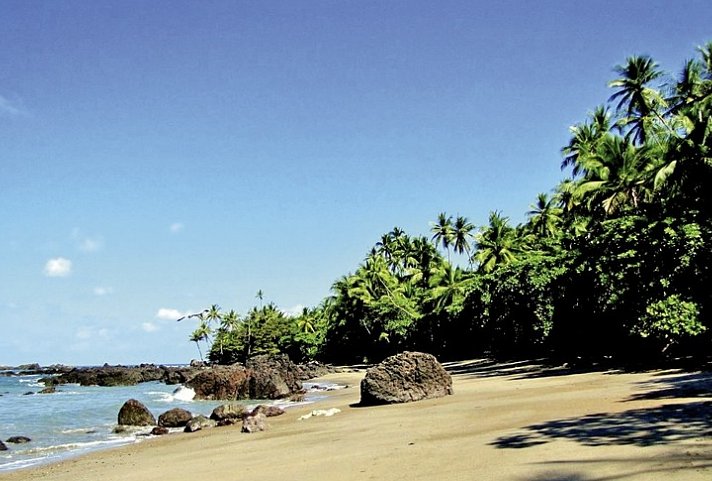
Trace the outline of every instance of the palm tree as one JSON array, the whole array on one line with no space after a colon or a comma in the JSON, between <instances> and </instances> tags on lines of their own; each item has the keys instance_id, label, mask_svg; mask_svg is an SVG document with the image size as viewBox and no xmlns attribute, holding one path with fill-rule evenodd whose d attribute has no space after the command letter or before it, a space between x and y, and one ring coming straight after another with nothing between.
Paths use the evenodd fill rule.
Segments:
<instances>
[{"instance_id":1,"label":"palm tree","mask_svg":"<svg viewBox=\"0 0 712 481\"><path fill-rule=\"evenodd\" d=\"M460 216L458 215L452 228L452 243L454 251L460 254L467 253L469 258L469 254L471 247L470 243L474 236L472 232L475 228L474 224L470 223L466 217Z\"/></svg>"},{"instance_id":2,"label":"palm tree","mask_svg":"<svg viewBox=\"0 0 712 481\"><path fill-rule=\"evenodd\" d=\"M221 308L216 304L212 304L205 314L204 317L208 324L220 321L222 316L220 310Z\"/></svg>"},{"instance_id":3,"label":"palm tree","mask_svg":"<svg viewBox=\"0 0 712 481\"><path fill-rule=\"evenodd\" d=\"M463 295L465 286L465 277L462 270L448 263L444 263L433 270L433 275L431 281L430 299L435 301L435 311L439 312L448 307L454 304L457 299Z\"/></svg>"},{"instance_id":4,"label":"palm tree","mask_svg":"<svg viewBox=\"0 0 712 481\"><path fill-rule=\"evenodd\" d=\"M193 332L190 337L191 341L196 343L196 346L198 350L201 361L205 360L204 359L200 347L200 341L208 342L209 337L211 333L211 330L205 319L201 317L199 326Z\"/></svg>"},{"instance_id":5,"label":"palm tree","mask_svg":"<svg viewBox=\"0 0 712 481\"><path fill-rule=\"evenodd\" d=\"M564 210L556 206L556 197L549 199L546 193L539 193L537 199L537 203L530 206L531 210L527 214L530 218L529 223L532 231L542 237L551 237L556 233L561 222L561 216Z\"/></svg>"},{"instance_id":6,"label":"palm tree","mask_svg":"<svg viewBox=\"0 0 712 481\"><path fill-rule=\"evenodd\" d=\"M480 270L486 273L492 272L496 268L510 263L516 260L516 254L519 249L517 243L517 233L515 229L508 225L508 217L503 217L500 213L495 211L490 213L489 220L489 225L476 236L476 246L477 250L474 254L474 260L478 262Z\"/></svg>"},{"instance_id":7,"label":"palm tree","mask_svg":"<svg viewBox=\"0 0 712 481\"><path fill-rule=\"evenodd\" d=\"M589 114L589 119L584 123L575 125L569 128L572 135L568 145L561 149L564 157L561 166L562 170L567 167L573 167L572 175L576 177L581 174L585 173L579 160L588 156L595 151L600 139L611 130L610 115L607 108L603 106L599 106L594 111Z\"/></svg>"},{"instance_id":8,"label":"palm tree","mask_svg":"<svg viewBox=\"0 0 712 481\"><path fill-rule=\"evenodd\" d=\"M658 64L647 56L632 56L627 59L625 64L616 66L615 70L621 77L610 82L609 87L618 89L609 99L609 101L618 101L616 109L624 115L617 124L622 129L628 129L627 138L631 138L636 144L644 144L650 134L653 118L659 120L665 127L669 127L660 114L659 109L667 107L665 101L657 90L648 86L654 81L660 78L664 74L658 68Z\"/></svg>"},{"instance_id":9,"label":"palm tree","mask_svg":"<svg viewBox=\"0 0 712 481\"><path fill-rule=\"evenodd\" d=\"M433 234L432 239L436 246L441 245L447 251L448 257L448 262L450 259L449 245L451 245L453 238L452 216L448 216L442 211L438 216L437 222L431 223L431 231Z\"/></svg>"}]
</instances>

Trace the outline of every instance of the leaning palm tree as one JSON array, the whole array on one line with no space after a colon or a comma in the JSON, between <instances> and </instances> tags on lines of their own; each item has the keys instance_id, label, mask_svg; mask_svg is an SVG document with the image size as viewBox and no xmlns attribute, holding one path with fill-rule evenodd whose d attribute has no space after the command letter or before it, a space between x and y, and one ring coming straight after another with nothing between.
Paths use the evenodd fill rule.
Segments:
<instances>
[{"instance_id":1,"label":"leaning palm tree","mask_svg":"<svg viewBox=\"0 0 712 481\"><path fill-rule=\"evenodd\" d=\"M193 332L190 337L191 341L196 343L196 346L198 350L201 361L204 360L202 352L200 348L200 342L203 341L207 343L210 335L212 331L204 318L201 318L199 326Z\"/></svg>"}]
</instances>

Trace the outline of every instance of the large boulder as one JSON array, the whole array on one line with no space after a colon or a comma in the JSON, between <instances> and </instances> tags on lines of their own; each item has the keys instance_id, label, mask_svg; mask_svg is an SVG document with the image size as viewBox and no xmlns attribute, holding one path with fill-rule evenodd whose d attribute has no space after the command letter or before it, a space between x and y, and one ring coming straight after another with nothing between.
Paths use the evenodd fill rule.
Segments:
<instances>
[{"instance_id":1,"label":"large boulder","mask_svg":"<svg viewBox=\"0 0 712 481\"><path fill-rule=\"evenodd\" d=\"M243 367L239 365L233 365L231 366L215 366L210 369L202 371L189 381L186 385L194 390L196 399L219 400L230 400L245 399L250 395L248 371Z\"/></svg>"},{"instance_id":2,"label":"large boulder","mask_svg":"<svg viewBox=\"0 0 712 481\"><path fill-rule=\"evenodd\" d=\"M183 427L192 419L193 415L188 411L184 409L176 407L161 414L158 419L158 426L165 427Z\"/></svg>"},{"instance_id":3,"label":"large boulder","mask_svg":"<svg viewBox=\"0 0 712 481\"><path fill-rule=\"evenodd\" d=\"M247 368L250 374L249 389L250 398L255 399L278 399L287 397L296 392L302 390L301 378L301 371L297 365L291 362L287 355L259 355L250 359L247 364Z\"/></svg>"},{"instance_id":4,"label":"large boulder","mask_svg":"<svg viewBox=\"0 0 712 481\"><path fill-rule=\"evenodd\" d=\"M435 357L429 354L414 352L404 352L386 359L378 365L369 369L360 385L361 397L361 405L372 405L411 402L453 394L452 379Z\"/></svg>"},{"instance_id":5,"label":"large boulder","mask_svg":"<svg viewBox=\"0 0 712 481\"><path fill-rule=\"evenodd\" d=\"M267 430L267 425L266 420L267 416L261 412L257 414L248 416L243 419L243 424L240 432L247 433L253 433Z\"/></svg>"},{"instance_id":6,"label":"large boulder","mask_svg":"<svg viewBox=\"0 0 712 481\"><path fill-rule=\"evenodd\" d=\"M118 425L137 426L152 426L156 425L156 419L146 406L139 401L134 399L128 399L121 408L118 414Z\"/></svg>"}]
</instances>

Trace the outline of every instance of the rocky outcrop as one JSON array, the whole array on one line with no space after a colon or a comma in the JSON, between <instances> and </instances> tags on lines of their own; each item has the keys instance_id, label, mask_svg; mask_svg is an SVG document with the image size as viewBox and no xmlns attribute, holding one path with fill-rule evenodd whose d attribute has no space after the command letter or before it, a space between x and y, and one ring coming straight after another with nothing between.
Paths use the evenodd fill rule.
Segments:
<instances>
[{"instance_id":1,"label":"rocky outcrop","mask_svg":"<svg viewBox=\"0 0 712 481\"><path fill-rule=\"evenodd\" d=\"M157 366L152 364L142 364L138 366L109 366L73 368L69 371L65 372L54 378L42 378L46 385L55 384L75 383L85 386L93 385L104 386L127 386L150 381L162 381L168 384L183 384L197 374L201 370L197 368Z\"/></svg>"},{"instance_id":2,"label":"rocky outcrop","mask_svg":"<svg viewBox=\"0 0 712 481\"><path fill-rule=\"evenodd\" d=\"M231 366L215 366L210 369L202 371L187 383L186 385L194 390L196 399L217 400L231 400L246 399L250 392L248 371L243 367L239 365L233 365Z\"/></svg>"},{"instance_id":3,"label":"rocky outcrop","mask_svg":"<svg viewBox=\"0 0 712 481\"><path fill-rule=\"evenodd\" d=\"M299 372L299 376L300 380L305 381L337 372L340 370L332 366L323 364L316 361L312 361L307 363L298 365Z\"/></svg>"},{"instance_id":4,"label":"rocky outcrop","mask_svg":"<svg viewBox=\"0 0 712 481\"><path fill-rule=\"evenodd\" d=\"M369 369L361 383L361 405L371 405L397 403L404 403L445 396L453 393L451 376L445 370L435 357L429 354L414 352L405 352L387 358L380 364Z\"/></svg>"},{"instance_id":5,"label":"rocky outcrop","mask_svg":"<svg viewBox=\"0 0 712 481\"><path fill-rule=\"evenodd\" d=\"M192 418L193 416L189 411L177 407L165 412L158 417L158 426L170 428L181 427L185 426Z\"/></svg>"},{"instance_id":6,"label":"rocky outcrop","mask_svg":"<svg viewBox=\"0 0 712 481\"><path fill-rule=\"evenodd\" d=\"M195 432L200 430L214 427L217 425L216 421L208 418L202 415L199 415L192 418L186 425L184 431L187 432Z\"/></svg>"},{"instance_id":7,"label":"rocky outcrop","mask_svg":"<svg viewBox=\"0 0 712 481\"><path fill-rule=\"evenodd\" d=\"M24 436L12 436L6 440L7 443L18 444L23 444L31 442L31 438Z\"/></svg>"},{"instance_id":8,"label":"rocky outcrop","mask_svg":"<svg viewBox=\"0 0 712 481\"><path fill-rule=\"evenodd\" d=\"M290 361L287 355L263 355L253 357L248 361L247 366L250 375L249 388L250 399L279 399L287 397L296 392L300 391L302 388L300 377L301 373L299 367Z\"/></svg>"},{"instance_id":9,"label":"rocky outcrop","mask_svg":"<svg viewBox=\"0 0 712 481\"><path fill-rule=\"evenodd\" d=\"M156 420L152 413L140 401L133 399L128 399L121 408L118 414L118 425L135 426L152 426L156 425Z\"/></svg>"}]
</instances>

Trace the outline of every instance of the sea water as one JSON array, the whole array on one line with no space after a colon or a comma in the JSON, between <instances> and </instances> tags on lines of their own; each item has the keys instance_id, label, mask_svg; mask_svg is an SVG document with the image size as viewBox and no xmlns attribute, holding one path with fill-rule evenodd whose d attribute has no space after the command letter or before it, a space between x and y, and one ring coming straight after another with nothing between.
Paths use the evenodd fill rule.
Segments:
<instances>
[{"instance_id":1,"label":"sea water","mask_svg":"<svg viewBox=\"0 0 712 481\"><path fill-rule=\"evenodd\" d=\"M5 443L9 450L0 452L0 472L56 461L87 452L142 441L151 429L140 432L117 434L113 432L117 424L118 412L125 401L133 398L143 403L157 417L169 409L180 407L196 415L201 414L209 416L214 408L225 401L202 401L192 400L187 389L154 381L133 386L112 387L84 386L69 384L57 386L57 392L49 394L38 394L45 384L39 383L40 375L5 376L0 371L0 440L5 441L12 436L25 436L31 438L31 442L24 444ZM318 394L308 394L306 403L313 402L319 398ZM248 408L256 405L259 401L244 401ZM279 406L286 407L295 404L282 402Z\"/></svg>"}]
</instances>

